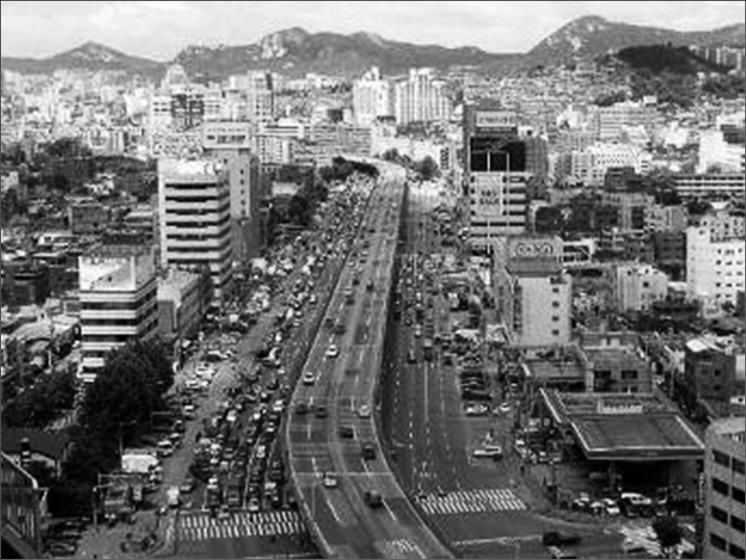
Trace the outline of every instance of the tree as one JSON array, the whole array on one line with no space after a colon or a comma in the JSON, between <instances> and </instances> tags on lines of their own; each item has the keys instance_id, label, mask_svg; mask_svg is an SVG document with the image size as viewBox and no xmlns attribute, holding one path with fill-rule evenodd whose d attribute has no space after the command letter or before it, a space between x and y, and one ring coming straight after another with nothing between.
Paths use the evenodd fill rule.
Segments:
<instances>
[{"instance_id":1,"label":"tree","mask_svg":"<svg viewBox=\"0 0 746 560\"><path fill-rule=\"evenodd\" d=\"M436 163L431 156L426 156L420 162L416 164L416 169L420 174L424 180L430 180L438 174L438 167Z\"/></svg>"},{"instance_id":2,"label":"tree","mask_svg":"<svg viewBox=\"0 0 746 560\"><path fill-rule=\"evenodd\" d=\"M652 526L662 550L666 553L666 557L670 557L670 553L673 548L680 543L682 539L683 531L678 521L675 517L669 515L667 516L659 517L653 522Z\"/></svg>"}]
</instances>

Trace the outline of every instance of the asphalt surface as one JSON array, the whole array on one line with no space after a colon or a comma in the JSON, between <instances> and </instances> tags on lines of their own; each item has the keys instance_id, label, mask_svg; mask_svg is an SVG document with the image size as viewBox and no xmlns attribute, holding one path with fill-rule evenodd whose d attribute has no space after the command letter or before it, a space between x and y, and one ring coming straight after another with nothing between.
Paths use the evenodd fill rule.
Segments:
<instances>
[{"instance_id":1,"label":"asphalt surface","mask_svg":"<svg viewBox=\"0 0 746 560\"><path fill-rule=\"evenodd\" d=\"M317 377L312 385L299 382L293 396L286 436L291 474L300 498L302 512L312 519L311 528L325 553L339 557L377 557L416 558L447 557L449 553L421 520L400 487L384 458L373 417L360 418L356 410L362 405L375 406L385 331L391 275L397 239L403 193L404 171L397 167L396 178L384 173L370 201L368 214L356 244L355 256L349 256L327 311L325 323L340 321L345 325L345 333L336 334L326 326L319 331L304 369ZM319 419L313 410L306 414L296 414L296 407L302 401L313 408L319 405L327 407L328 415ZM383 497L383 507L373 509L367 505L364 495L367 490L376 490ZM362 443L371 443L376 451L376 459L366 461L361 456ZM338 476L338 487L325 488L322 475L332 472ZM339 426L350 426L354 437L340 437ZM339 355L332 357L326 353L332 343L338 347ZM346 301L344 290L353 290L353 301ZM356 274L360 283L352 283ZM365 239L370 246L363 250Z\"/></svg>"},{"instance_id":2,"label":"asphalt surface","mask_svg":"<svg viewBox=\"0 0 746 560\"><path fill-rule=\"evenodd\" d=\"M517 458L510 450L511 413L495 416L467 417L463 410L458 376L455 366L445 364L437 346L431 362L423 359L422 337L415 334L416 320L407 325L407 315L414 316L413 310L402 304L401 320L393 321L386 347L386 364L383 381L382 439L400 484L437 536L458 556L491 558L550 557L541 543L541 533L554 529L573 529L532 512L528 493L521 483ZM443 248L430 212L444 200L435 189L411 188L409 194L404 221L406 241L399 258L398 266L407 265L415 270L412 292L421 291L425 300L432 296L435 331L448 331L465 313L451 314L438 272L433 275L438 294L433 296L416 278L423 272L425 258L438 263L440 254L457 251ZM601 557L606 552L619 550L620 536L599 532L582 532L582 546L574 548L579 554ZM488 432L505 452L501 461L473 457L473 450L482 446ZM415 351L416 363L410 363L408 357L409 350Z\"/></svg>"}]
</instances>

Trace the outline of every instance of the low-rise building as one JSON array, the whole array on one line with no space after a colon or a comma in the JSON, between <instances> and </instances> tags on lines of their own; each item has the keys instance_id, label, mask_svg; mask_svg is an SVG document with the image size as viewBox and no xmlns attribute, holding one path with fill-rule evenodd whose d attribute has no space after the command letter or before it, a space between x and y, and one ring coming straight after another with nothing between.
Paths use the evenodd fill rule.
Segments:
<instances>
[{"instance_id":1,"label":"low-rise building","mask_svg":"<svg viewBox=\"0 0 746 560\"><path fill-rule=\"evenodd\" d=\"M178 348L180 342L194 335L199 329L201 321L208 309L211 297L209 269L205 268L202 273L171 268L166 272L166 276L159 278L157 294L160 336L165 343Z\"/></svg>"},{"instance_id":2,"label":"low-rise building","mask_svg":"<svg viewBox=\"0 0 746 560\"><path fill-rule=\"evenodd\" d=\"M715 421L708 427L705 438L704 495L704 518L703 557L707 559L716 559L729 558L742 559L746 557L746 548L744 544L746 536L746 481L745 474L746 452L746 418L740 416Z\"/></svg>"},{"instance_id":3,"label":"low-rise building","mask_svg":"<svg viewBox=\"0 0 746 560\"><path fill-rule=\"evenodd\" d=\"M654 301L664 299L668 292L668 276L664 273L652 266L635 264L636 265L621 265L616 267L616 301L618 309L623 312L631 310L636 311L649 308Z\"/></svg>"}]
</instances>

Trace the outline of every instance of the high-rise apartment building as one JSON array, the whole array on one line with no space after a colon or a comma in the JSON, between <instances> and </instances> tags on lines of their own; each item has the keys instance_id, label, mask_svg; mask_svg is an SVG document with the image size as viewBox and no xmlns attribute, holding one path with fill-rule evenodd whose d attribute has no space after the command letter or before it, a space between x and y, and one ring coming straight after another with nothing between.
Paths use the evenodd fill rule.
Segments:
<instances>
[{"instance_id":1,"label":"high-rise apartment building","mask_svg":"<svg viewBox=\"0 0 746 560\"><path fill-rule=\"evenodd\" d=\"M81 310L80 314L82 346L82 360L78 375L84 382L92 382L103 367L106 354L111 350L136 340L144 341L156 335L158 330L156 260L153 245L144 242L140 244L120 244L108 243L94 247L79 258L79 291Z\"/></svg>"},{"instance_id":2,"label":"high-rise apartment building","mask_svg":"<svg viewBox=\"0 0 746 560\"><path fill-rule=\"evenodd\" d=\"M261 196L260 189L260 161L251 148L254 141L252 137L252 124L248 122L214 122L203 125L203 148L206 156L221 162L228 171L230 191L230 205L232 240L234 253L233 259L242 263L255 255L261 245L261 233L259 209Z\"/></svg>"},{"instance_id":3,"label":"high-rise apartment building","mask_svg":"<svg viewBox=\"0 0 746 560\"><path fill-rule=\"evenodd\" d=\"M707 559L716 559L731 558L742 559L746 557L746 490L745 475L746 451L746 419L742 416L717 420L708 427L705 440L704 497L704 516L703 557Z\"/></svg>"},{"instance_id":4,"label":"high-rise apartment building","mask_svg":"<svg viewBox=\"0 0 746 560\"><path fill-rule=\"evenodd\" d=\"M353 111L356 123L365 126L370 126L378 117L393 116L393 97L391 84L386 80L382 79L378 67L373 67L353 84Z\"/></svg>"},{"instance_id":5,"label":"high-rise apartment building","mask_svg":"<svg viewBox=\"0 0 746 560\"><path fill-rule=\"evenodd\" d=\"M158 160L158 184L160 237L161 243L161 266L198 270L206 266L210 271L214 300L221 301L231 289L232 268L231 197L227 165L215 160L180 160L164 158Z\"/></svg>"},{"instance_id":6,"label":"high-rise apartment building","mask_svg":"<svg viewBox=\"0 0 746 560\"><path fill-rule=\"evenodd\" d=\"M256 71L248 73L247 105L248 117L252 122L259 123L264 123L272 121L274 114L274 92L272 74L268 72Z\"/></svg>"},{"instance_id":7,"label":"high-rise apartment building","mask_svg":"<svg viewBox=\"0 0 746 560\"><path fill-rule=\"evenodd\" d=\"M412 122L427 122L445 120L450 116L450 101L446 94L446 85L444 81L435 79L433 70L429 68L421 68L417 69L410 69L408 78L402 81L396 82L394 86L394 113L397 124L403 125Z\"/></svg>"},{"instance_id":8,"label":"high-rise apartment building","mask_svg":"<svg viewBox=\"0 0 746 560\"><path fill-rule=\"evenodd\" d=\"M668 287L668 276L663 272L650 265L636 265L621 265L616 267L616 276L615 291L617 307L621 312L632 310L637 311L650 308L653 302L666 298Z\"/></svg>"},{"instance_id":9,"label":"high-rise apartment building","mask_svg":"<svg viewBox=\"0 0 746 560\"><path fill-rule=\"evenodd\" d=\"M474 249L491 251L491 240L500 236L525 234L528 206L526 187L531 174L526 171L526 145L517 135L516 117L514 113L479 108L467 105L464 110L465 186L470 208L469 243Z\"/></svg>"}]
</instances>

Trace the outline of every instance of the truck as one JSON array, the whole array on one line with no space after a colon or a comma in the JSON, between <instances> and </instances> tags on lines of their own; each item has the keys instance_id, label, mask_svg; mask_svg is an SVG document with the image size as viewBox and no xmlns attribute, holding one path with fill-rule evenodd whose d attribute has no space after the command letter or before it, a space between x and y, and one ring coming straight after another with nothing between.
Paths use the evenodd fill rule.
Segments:
<instances>
[{"instance_id":1,"label":"truck","mask_svg":"<svg viewBox=\"0 0 746 560\"><path fill-rule=\"evenodd\" d=\"M242 482L240 478L234 476L227 480L225 493L227 505L232 508L240 508L242 501Z\"/></svg>"},{"instance_id":2,"label":"truck","mask_svg":"<svg viewBox=\"0 0 746 560\"><path fill-rule=\"evenodd\" d=\"M178 507L180 504L180 491L178 486L170 486L167 490L167 503L169 507L174 508Z\"/></svg>"}]
</instances>

